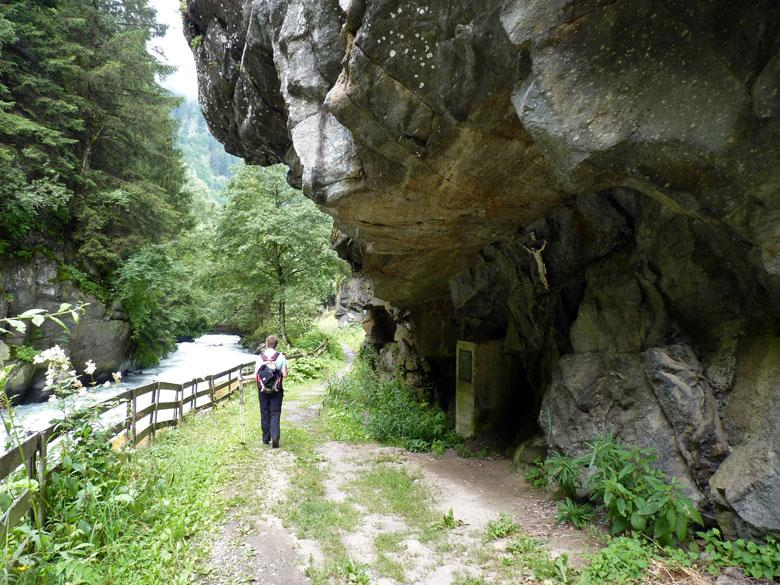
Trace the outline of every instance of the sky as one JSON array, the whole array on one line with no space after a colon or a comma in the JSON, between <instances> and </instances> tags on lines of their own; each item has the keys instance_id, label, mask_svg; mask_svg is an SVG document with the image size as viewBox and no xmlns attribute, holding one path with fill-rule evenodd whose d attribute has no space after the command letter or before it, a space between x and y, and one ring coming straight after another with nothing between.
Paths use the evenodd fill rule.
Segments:
<instances>
[{"instance_id":1,"label":"sky","mask_svg":"<svg viewBox=\"0 0 780 585\"><path fill-rule=\"evenodd\" d=\"M181 17L179 11L179 0L150 0L150 4L157 11L159 23L168 25L167 34L162 38L157 39L151 44L156 48L161 49L168 64L177 67L177 71L166 78L161 84L174 93L192 99L197 99L197 76L193 57L182 31Z\"/></svg>"}]
</instances>

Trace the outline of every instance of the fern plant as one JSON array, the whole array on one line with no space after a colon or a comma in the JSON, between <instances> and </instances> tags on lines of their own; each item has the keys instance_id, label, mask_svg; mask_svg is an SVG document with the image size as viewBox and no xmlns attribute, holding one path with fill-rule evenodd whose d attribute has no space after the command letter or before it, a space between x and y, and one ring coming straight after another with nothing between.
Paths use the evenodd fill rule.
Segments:
<instances>
[{"instance_id":1,"label":"fern plant","mask_svg":"<svg viewBox=\"0 0 780 585\"><path fill-rule=\"evenodd\" d=\"M556 523L560 523L567 522L579 529L584 529L588 524L592 522L595 516L595 512L592 506L587 503L577 503L567 496L565 500L557 502Z\"/></svg>"},{"instance_id":2,"label":"fern plant","mask_svg":"<svg viewBox=\"0 0 780 585\"><path fill-rule=\"evenodd\" d=\"M584 462L581 458L574 458L566 456L555 451L545 462L545 469L549 479L557 483L566 498L574 498L580 483L580 477L582 473Z\"/></svg>"}]
</instances>

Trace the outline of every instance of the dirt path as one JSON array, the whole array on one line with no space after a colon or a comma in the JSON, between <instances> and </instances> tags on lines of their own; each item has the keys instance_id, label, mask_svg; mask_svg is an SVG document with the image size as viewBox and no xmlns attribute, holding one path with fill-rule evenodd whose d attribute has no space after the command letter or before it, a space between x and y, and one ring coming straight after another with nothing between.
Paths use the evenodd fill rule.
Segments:
<instances>
[{"instance_id":1,"label":"dirt path","mask_svg":"<svg viewBox=\"0 0 780 585\"><path fill-rule=\"evenodd\" d=\"M298 460L293 453L285 450L284 435L294 429L317 436L317 417L324 384L292 393L285 398L281 450L258 447L257 468L242 471L240 483L224 495L236 501L218 533L202 584L260 583L271 585L308 584L307 569L316 582L376 583L380 585L407 583L435 585L495 583L536 583L531 569L517 564L506 551L510 538L485 539L488 523L507 513L521 529L517 533L554 557L566 552L572 566L581 564L584 552L598 546L592 533L554 525L555 508L551 500L527 484L506 459L464 459L451 451L440 458L377 445L316 441L313 446L317 468L323 477L321 506L339 511L346 527L337 534L338 546L319 538L295 538L295 527L285 528L278 516L277 502L287 491ZM451 525L441 528L441 518L452 509ZM256 407L250 399L249 416L257 416ZM323 578L321 574L342 575L335 580ZM300 503L289 500L286 505L293 510ZM317 573L330 563L330 570Z\"/></svg>"}]
</instances>

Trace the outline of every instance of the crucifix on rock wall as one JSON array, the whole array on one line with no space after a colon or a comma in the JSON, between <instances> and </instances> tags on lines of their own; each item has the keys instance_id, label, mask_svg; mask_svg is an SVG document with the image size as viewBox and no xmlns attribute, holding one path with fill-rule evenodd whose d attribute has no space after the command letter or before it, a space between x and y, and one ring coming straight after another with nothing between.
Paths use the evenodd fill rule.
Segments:
<instances>
[{"instance_id":1,"label":"crucifix on rock wall","mask_svg":"<svg viewBox=\"0 0 780 585\"><path fill-rule=\"evenodd\" d=\"M523 248L535 258L539 277L543 285L545 290L549 290L546 267L542 255L547 244L547 240L537 240L536 237L535 232L531 232L529 245L522 244Z\"/></svg>"}]
</instances>

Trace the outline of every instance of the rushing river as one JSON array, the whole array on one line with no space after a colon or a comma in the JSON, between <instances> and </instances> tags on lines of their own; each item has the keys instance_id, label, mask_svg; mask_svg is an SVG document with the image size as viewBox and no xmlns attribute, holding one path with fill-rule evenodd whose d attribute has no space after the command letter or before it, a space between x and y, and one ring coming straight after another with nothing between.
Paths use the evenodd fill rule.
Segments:
<instances>
[{"instance_id":1,"label":"rushing river","mask_svg":"<svg viewBox=\"0 0 780 585\"><path fill-rule=\"evenodd\" d=\"M239 337L234 335L208 334L200 337L193 342L183 342L178 344L176 350L160 362L158 366L146 369L141 373L127 375L121 384L113 384L107 388L100 386L91 390L86 396L79 398L77 405L103 401L129 388L142 386L157 380L175 383L183 383L193 379L221 372L240 364L252 361L254 356L239 344ZM46 428L51 420L63 416L57 401L19 405L14 410L17 421L28 431L36 431ZM0 427L0 452L4 441L5 431Z\"/></svg>"}]
</instances>

